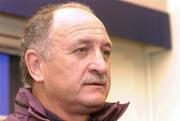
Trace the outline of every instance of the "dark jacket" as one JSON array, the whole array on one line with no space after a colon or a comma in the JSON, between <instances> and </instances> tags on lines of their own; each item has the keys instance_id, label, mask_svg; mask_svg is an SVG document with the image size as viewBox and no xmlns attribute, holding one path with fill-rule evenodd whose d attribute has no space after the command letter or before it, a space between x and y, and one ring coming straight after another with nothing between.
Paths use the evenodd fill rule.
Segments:
<instances>
[{"instance_id":1,"label":"dark jacket","mask_svg":"<svg viewBox=\"0 0 180 121\"><path fill-rule=\"evenodd\" d=\"M5 120L6 121L50 121L47 116L45 110L42 105L32 94L28 89L24 88L20 88L15 100L15 112L8 116ZM129 104L130 103L124 104L119 104L119 102L115 103L106 103L102 109L96 112L91 114L91 121L117 121L119 117L123 116L122 115L125 111Z\"/></svg>"}]
</instances>

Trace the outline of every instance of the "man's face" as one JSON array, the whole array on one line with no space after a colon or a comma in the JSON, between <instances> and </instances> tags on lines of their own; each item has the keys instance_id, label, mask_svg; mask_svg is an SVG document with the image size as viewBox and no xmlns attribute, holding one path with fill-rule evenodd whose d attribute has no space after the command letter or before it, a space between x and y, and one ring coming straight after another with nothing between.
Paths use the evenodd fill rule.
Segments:
<instances>
[{"instance_id":1,"label":"man's face","mask_svg":"<svg viewBox=\"0 0 180 121\"><path fill-rule=\"evenodd\" d=\"M47 62L47 66L45 78L44 85L46 92L50 97L48 98L53 98L60 104L64 106L68 106L70 108L86 107L89 108L98 108L103 105L108 94L110 86L110 55L112 47L111 42L107 33L103 25L99 20L92 16L92 20L84 18L79 18L78 21L74 20L70 21L70 23L66 22L62 25L59 21L62 23L61 17L58 17L58 12L54 19L54 23L51 30L50 34L50 39L52 39L54 45L52 49L50 50L52 55L51 61Z\"/></svg>"}]
</instances>

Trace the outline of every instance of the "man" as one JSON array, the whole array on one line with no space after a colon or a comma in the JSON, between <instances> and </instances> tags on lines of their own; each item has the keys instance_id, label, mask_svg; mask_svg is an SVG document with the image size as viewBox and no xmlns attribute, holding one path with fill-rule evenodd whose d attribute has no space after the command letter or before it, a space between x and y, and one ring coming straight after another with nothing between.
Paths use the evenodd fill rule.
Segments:
<instances>
[{"instance_id":1,"label":"man","mask_svg":"<svg viewBox=\"0 0 180 121\"><path fill-rule=\"evenodd\" d=\"M52 5L42 8L31 18L24 28L24 35L22 43L23 53L21 63L22 68L25 79L27 81L31 84L31 88L21 88L16 97L15 102L15 112L6 119L8 121L79 121L116 121L123 113L129 104L109 103L105 103L110 87L110 56L112 49L112 44L103 23L94 15L91 9L84 5L72 1L71 3Z\"/></svg>"}]
</instances>

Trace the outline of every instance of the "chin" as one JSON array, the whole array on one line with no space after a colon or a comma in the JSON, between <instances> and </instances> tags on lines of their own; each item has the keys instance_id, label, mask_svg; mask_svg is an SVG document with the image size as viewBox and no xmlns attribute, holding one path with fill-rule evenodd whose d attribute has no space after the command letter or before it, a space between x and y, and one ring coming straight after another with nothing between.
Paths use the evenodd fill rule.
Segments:
<instances>
[{"instance_id":1,"label":"chin","mask_svg":"<svg viewBox=\"0 0 180 121\"><path fill-rule=\"evenodd\" d=\"M103 97L93 97L89 96L86 98L84 98L78 102L80 106L80 108L78 105L78 109L75 110L80 112L79 113L85 114L89 114L95 112L99 110L103 107L105 103L105 99L107 98Z\"/></svg>"},{"instance_id":2,"label":"chin","mask_svg":"<svg viewBox=\"0 0 180 121\"><path fill-rule=\"evenodd\" d=\"M87 106L90 108L98 108L98 109L102 107L105 103L105 99L107 99L105 97L101 98L103 97L99 98L93 98L87 97L89 98L85 100L86 107Z\"/></svg>"}]
</instances>

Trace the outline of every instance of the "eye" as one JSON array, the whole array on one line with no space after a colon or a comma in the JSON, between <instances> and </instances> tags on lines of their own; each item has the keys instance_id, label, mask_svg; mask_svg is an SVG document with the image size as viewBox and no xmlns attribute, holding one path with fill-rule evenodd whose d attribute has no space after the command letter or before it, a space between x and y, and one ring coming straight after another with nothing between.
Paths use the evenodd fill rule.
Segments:
<instances>
[{"instance_id":1,"label":"eye","mask_svg":"<svg viewBox=\"0 0 180 121\"><path fill-rule=\"evenodd\" d=\"M86 48L78 48L77 51L79 52L83 52L81 53L86 52L89 50Z\"/></svg>"},{"instance_id":2,"label":"eye","mask_svg":"<svg viewBox=\"0 0 180 121\"><path fill-rule=\"evenodd\" d=\"M105 57L110 57L111 53L111 51L109 50L105 50L104 49L103 54Z\"/></svg>"},{"instance_id":3,"label":"eye","mask_svg":"<svg viewBox=\"0 0 180 121\"><path fill-rule=\"evenodd\" d=\"M86 47L82 47L80 48L79 48L73 51L73 53L74 53L79 56L82 56L87 54L89 50L90 49Z\"/></svg>"},{"instance_id":4,"label":"eye","mask_svg":"<svg viewBox=\"0 0 180 121\"><path fill-rule=\"evenodd\" d=\"M83 53L87 52L88 50L89 49L84 47L82 48L78 48L76 51L76 52Z\"/></svg>"}]
</instances>

